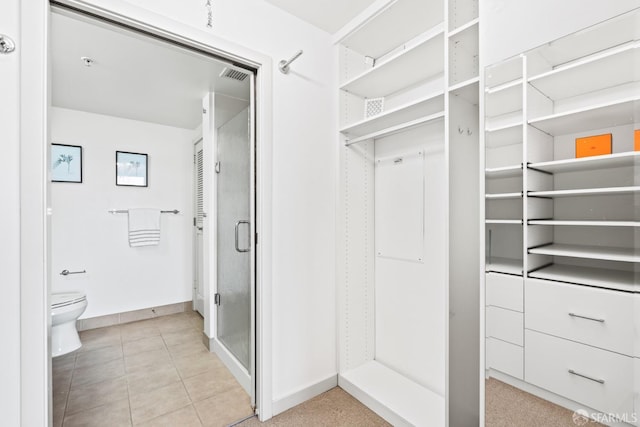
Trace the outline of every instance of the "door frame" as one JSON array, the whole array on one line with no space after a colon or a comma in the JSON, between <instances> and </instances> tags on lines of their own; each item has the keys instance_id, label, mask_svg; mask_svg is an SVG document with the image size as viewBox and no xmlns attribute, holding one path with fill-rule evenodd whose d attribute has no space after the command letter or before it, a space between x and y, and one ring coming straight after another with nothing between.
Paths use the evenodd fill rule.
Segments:
<instances>
[{"instance_id":1,"label":"door frame","mask_svg":"<svg viewBox=\"0 0 640 427\"><path fill-rule=\"evenodd\" d=\"M20 56L20 206L16 207L20 212L20 318L20 370L21 374L20 409L22 425L50 425L52 421L49 300L51 274L48 256L50 249L48 156L50 89L49 62L49 23L50 3L43 1L21 2L19 37L17 41L17 52ZM256 230L259 234L259 243L256 247L256 396L259 419L265 421L273 416L272 401L272 213L272 81L273 65L270 57L204 31L150 11L118 0L57 0L58 4L157 36L256 69L256 178L259 185L256 191Z\"/></svg>"}]
</instances>

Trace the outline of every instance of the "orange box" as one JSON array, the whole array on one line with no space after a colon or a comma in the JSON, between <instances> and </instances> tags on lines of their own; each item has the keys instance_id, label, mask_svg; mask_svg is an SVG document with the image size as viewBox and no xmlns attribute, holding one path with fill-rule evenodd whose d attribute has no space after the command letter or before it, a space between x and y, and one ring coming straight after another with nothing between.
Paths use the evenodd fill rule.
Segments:
<instances>
[{"instance_id":1,"label":"orange box","mask_svg":"<svg viewBox=\"0 0 640 427\"><path fill-rule=\"evenodd\" d=\"M636 151L640 151L640 130L635 130L634 133L634 150Z\"/></svg>"},{"instance_id":2,"label":"orange box","mask_svg":"<svg viewBox=\"0 0 640 427\"><path fill-rule=\"evenodd\" d=\"M576 138L576 158L610 154L612 153L612 134L602 134L604 135L599 135L580 138Z\"/></svg>"}]
</instances>

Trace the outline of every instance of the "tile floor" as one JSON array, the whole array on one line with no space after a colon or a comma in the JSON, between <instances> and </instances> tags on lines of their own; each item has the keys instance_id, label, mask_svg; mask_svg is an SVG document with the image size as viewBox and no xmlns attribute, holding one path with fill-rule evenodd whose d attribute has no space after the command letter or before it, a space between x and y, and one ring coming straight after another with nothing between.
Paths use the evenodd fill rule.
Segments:
<instances>
[{"instance_id":1,"label":"tile floor","mask_svg":"<svg viewBox=\"0 0 640 427\"><path fill-rule=\"evenodd\" d=\"M76 352L53 359L53 427L94 426L225 426L252 414L249 397L214 353L209 352L202 343L203 320L196 312L186 312L132 323L81 332L82 348Z\"/></svg>"}]
</instances>

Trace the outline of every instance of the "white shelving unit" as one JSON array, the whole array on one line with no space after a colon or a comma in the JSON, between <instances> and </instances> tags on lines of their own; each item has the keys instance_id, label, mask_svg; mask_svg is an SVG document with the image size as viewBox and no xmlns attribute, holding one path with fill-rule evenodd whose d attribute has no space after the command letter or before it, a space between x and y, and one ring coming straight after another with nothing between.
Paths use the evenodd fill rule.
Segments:
<instances>
[{"instance_id":1,"label":"white shelving unit","mask_svg":"<svg viewBox=\"0 0 640 427\"><path fill-rule=\"evenodd\" d=\"M640 250L633 248L626 248L595 246L583 246L564 244L549 244L544 246L535 248L530 248L528 253L535 254L568 257L596 259L601 260L629 262L640 262Z\"/></svg>"},{"instance_id":2,"label":"white shelving unit","mask_svg":"<svg viewBox=\"0 0 640 427\"><path fill-rule=\"evenodd\" d=\"M632 292L637 291L637 274L632 271L617 270L570 265L556 263L533 271L528 274L529 277L567 283L575 283L602 288Z\"/></svg>"},{"instance_id":3,"label":"white shelving unit","mask_svg":"<svg viewBox=\"0 0 640 427\"><path fill-rule=\"evenodd\" d=\"M384 97L395 93L424 81L431 77L441 74L444 70L444 64L439 61L431 61L430 58L442 57L444 53L442 40L444 36L443 24L441 24L428 31L417 41L394 54L383 59L373 67L343 84L340 89L363 97L370 98Z\"/></svg>"},{"instance_id":4,"label":"white shelving unit","mask_svg":"<svg viewBox=\"0 0 640 427\"><path fill-rule=\"evenodd\" d=\"M480 24L477 0L404 0L392 2L375 12L370 9L343 29L338 38L340 121L340 187L338 223L338 261L339 385L395 425L478 425L479 414L466 408L478 408L476 383L461 390L451 388L470 381L456 377L479 369L477 355L459 350L474 341L473 328L463 317L448 321L449 310L473 313L478 311L479 288L474 272L479 270L479 240L474 240L478 205L479 111L480 88L478 35ZM511 203L523 196L505 188L496 190L492 203ZM420 328L425 339L417 340L409 331ZM498 170L495 176L508 176L516 171ZM378 102L380 112L371 113L372 102ZM458 354L447 363L442 354ZM447 411L444 395L452 396ZM522 175L521 160L514 163ZM496 226L513 227L507 222ZM450 251L435 250L449 246Z\"/></svg>"},{"instance_id":5,"label":"white shelving unit","mask_svg":"<svg viewBox=\"0 0 640 427\"><path fill-rule=\"evenodd\" d=\"M349 137L357 137L373 133L405 123L440 112L444 113L444 91L439 92L416 99L392 109L385 111L378 115L355 122L340 129L340 132Z\"/></svg>"},{"instance_id":6,"label":"white shelving unit","mask_svg":"<svg viewBox=\"0 0 640 427\"><path fill-rule=\"evenodd\" d=\"M603 343L621 330L611 326L612 313L622 313L624 304L635 307L640 285L640 151L635 151L634 131L640 129L640 75L636 72L640 58L640 35L637 31L640 9L599 24L486 68L484 93L485 117L484 149L485 153L485 278L487 296L493 296L498 305L486 310L486 343L500 342L499 351L487 344L486 373L527 390L538 388L538 393L560 404L606 412L608 407L603 396L586 398L581 382L559 385L563 379L545 381L546 376L567 361L558 349L573 346L594 346L590 333ZM576 139L603 134L611 134L611 154L577 158ZM511 336L494 336L501 330L489 313L510 316L520 325L510 329ZM630 395L631 387L623 392L607 388L608 398L620 403ZM598 361L618 357L617 349L602 344ZM639 372L624 372L628 379L636 377L632 392L636 395L640 392ZM620 324L637 323L638 314L625 314ZM640 353L623 355L636 361L640 369ZM619 341L633 342L634 337L617 335ZM536 335L548 340L512 339ZM555 350L539 344L544 341L559 346ZM588 323L565 320L579 318L582 312ZM515 210L513 202L522 199L521 211ZM608 299L618 302L606 308Z\"/></svg>"}]
</instances>

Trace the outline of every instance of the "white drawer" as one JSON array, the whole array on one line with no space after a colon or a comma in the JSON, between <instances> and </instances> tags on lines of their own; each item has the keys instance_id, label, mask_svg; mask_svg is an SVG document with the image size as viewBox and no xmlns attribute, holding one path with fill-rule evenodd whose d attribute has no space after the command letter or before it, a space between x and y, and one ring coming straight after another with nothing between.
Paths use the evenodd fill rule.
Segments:
<instances>
[{"instance_id":1,"label":"white drawer","mask_svg":"<svg viewBox=\"0 0 640 427\"><path fill-rule=\"evenodd\" d=\"M523 379L523 365L524 361L523 356L524 352L522 347L492 338L486 338L486 369L494 369L521 380Z\"/></svg>"},{"instance_id":2,"label":"white drawer","mask_svg":"<svg viewBox=\"0 0 640 427\"><path fill-rule=\"evenodd\" d=\"M523 310L523 278L518 276L509 275L497 273L486 273L486 305L499 307L522 312Z\"/></svg>"},{"instance_id":3,"label":"white drawer","mask_svg":"<svg viewBox=\"0 0 640 427\"><path fill-rule=\"evenodd\" d=\"M582 344L536 332L526 329L525 334L525 381L602 412L618 414L632 414L634 401L633 380L633 358Z\"/></svg>"},{"instance_id":4,"label":"white drawer","mask_svg":"<svg viewBox=\"0 0 640 427\"><path fill-rule=\"evenodd\" d=\"M619 291L613 291L541 280L527 279L525 286L525 328L542 332L628 355L633 355L634 340L633 321L633 295Z\"/></svg>"},{"instance_id":5,"label":"white drawer","mask_svg":"<svg viewBox=\"0 0 640 427\"><path fill-rule=\"evenodd\" d=\"M491 306L486 308L486 333L487 337L497 338L504 341L521 346L524 346L523 329L523 321L524 317L523 313Z\"/></svg>"}]
</instances>

